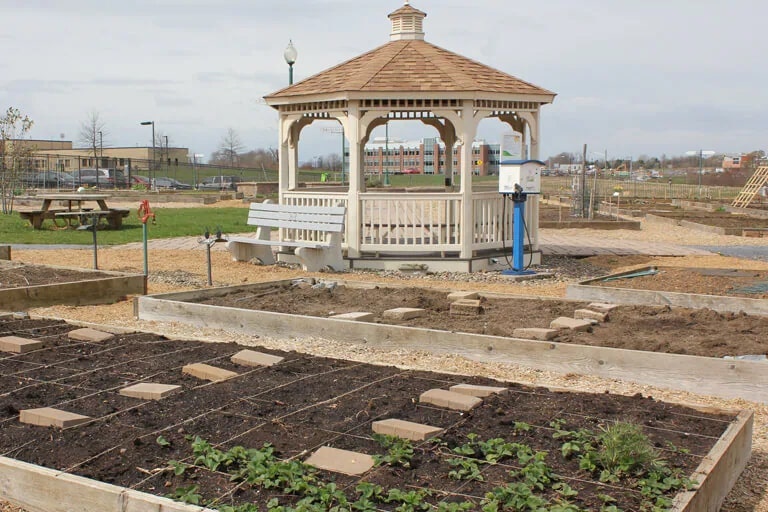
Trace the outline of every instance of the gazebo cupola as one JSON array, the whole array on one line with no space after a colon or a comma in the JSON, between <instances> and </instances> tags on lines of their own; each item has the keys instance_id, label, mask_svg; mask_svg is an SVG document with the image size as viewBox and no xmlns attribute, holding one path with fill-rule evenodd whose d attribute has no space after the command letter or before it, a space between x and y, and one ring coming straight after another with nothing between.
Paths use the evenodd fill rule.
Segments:
<instances>
[{"instance_id":1,"label":"gazebo cupola","mask_svg":"<svg viewBox=\"0 0 768 512\"><path fill-rule=\"evenodd\" d=\"M418 10L409 5L407 0L404 6L389 15L392 25L390 38L392 41L403 40L424 40L423 21L427 14Z\"/></svg>"},{"instance_id":2,"label":"gazebo cupola","mask_svg":"<svg viewBox=\"0 0 768 512\"><path fill-rule=\"evenodd\" d=\"M343 242L349 267L396 268L401 263L422 263L431 269L478 270L488 266L490 260L511 248L513 231L503 196L493 189L483 189L479 182L473 187L475 154L472 147L483 119L496 119L521 135L524 155L535 160L540 156L540 107L553 102L555 93L426 41L423 24L427 14L406 3L387 16L391 23L390 38L382 45L264 97L267 104L279 113L279 188L281 204L316 206L347 206ZM442 141L423 148L422 159L431 161L432 171L443 175L440 188L419 192L376 186L375 177L365 174L366 146L373 132L393 120L425 124ZM338 121L349 152L349 173L342 172L338 184L305 189L299 181L299 146L302 130L316 121ZM526 224L530 237L526 252L527 261L538 262L538 199L534 196L526 210ZM313 232L281 230L282 239L312 240Z\"/></svg>"}]
</instances>

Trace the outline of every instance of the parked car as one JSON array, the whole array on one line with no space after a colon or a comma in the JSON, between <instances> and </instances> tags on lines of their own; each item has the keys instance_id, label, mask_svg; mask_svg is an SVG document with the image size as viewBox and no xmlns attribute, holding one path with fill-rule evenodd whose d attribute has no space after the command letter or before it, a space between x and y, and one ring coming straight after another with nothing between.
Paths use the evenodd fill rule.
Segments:
<instances>
[{"instance_id":1,"label":"parked car","mask_svg":"<svg viewBox=\"0 0 768 512\"><path fill-rule=\"evenodd\" d=\"M205 190L237 190L237 184L243 180L237 176L213 176L204 179L202 183L198 184L198 189Z\"/></svg>"},{"instance_id":2,"label":"parked car","mask_svg":"<svg viewBox=\"0 0 768 512\"><path fill-rule=\"evenodd\" d=\"M115 169L103 169L80 169L72 171L75 186L80 186L108 188L126 188L128 184L123 172Z\"/></svg>"},{"instance_id":3,"label":"parked car","mask_svg":"<svg viewBox=\"0 0 768 512\"><path fill-rule=\"evenodd\" d=\"M66 172L48 171L34 172L24 173L21 177L21 181L22 185L28 188L43 188L74 189L74 180L72 176Z\"/></svg>"},{"instance_id":4,"label":"parked car","mask_svg":"<svg viewBox=\"0 0 768 512\"><path fill-rule=\"evenodd\" d=\"M172 178L164 177L159 177L154 180L154 188L159 189L182 190L190 190L194 188L191 185L184 183Z\"/></svg>"},{"instance_id":5,"label":"parked car","mask_svg":"<svg viewBox=\"0 0 768 512\"><path fill-rule=\"evenodd\" d=\"M130 180L130 184L129 182L130 187L143 186L148 189L150 188L150 180L148 177L139 175L131 175Z\"/></svg>"}]
</instances>

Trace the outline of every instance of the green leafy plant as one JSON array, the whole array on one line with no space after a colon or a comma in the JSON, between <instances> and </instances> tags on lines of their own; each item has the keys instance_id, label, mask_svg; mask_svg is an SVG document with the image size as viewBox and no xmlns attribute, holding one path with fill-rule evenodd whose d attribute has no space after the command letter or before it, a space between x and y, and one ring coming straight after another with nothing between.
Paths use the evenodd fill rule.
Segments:
<instances>
[{"instance_id":1,"label":"green leafy plant","mask_svg":"<svg viewBox=\"0 0 768 512\"><path fill-rule=\"evenodd\" d=\"M159 446L164 447L169 447L171 444L171 442L161 435L157 437L156 442Z\"/></svg>"},{"instance_id":2,"label":"green leafy plant","mask_svg":"<svg viewBox=\"0 0 768 512\"><path fill-rule=\"evenodd\" d=\"M378 434L374 434L372 438L388 451L385 455L374 455L374 460L377 465L385 464L392 466L399 466L405 468L410 467L410 462L414 455L414 448L409 440L394 436Z\"/></svg>"},{"instance_id":3,"label":"green leafy plant","mask_svg":"<svg viewBox=\"0 0 768 512\"><path fill-rule=\"evenodd\" d=\"M484 479L479 465L477 461L469 458L451 458L446 460L453 469L448 473L449 477L458 480L468 480L483 481Z\"/></svg>"},{"instance_id":4,"label":"green leafy plant","mask_svg":"<svg viewBox=\"0 0 768 512\"><path fill-rule=\"evenodd\" d=\"M187 487L180 487L176 488L174 492L171 496L172 498L185 503L197 505L200 503L202 496L196 493L200 487L196 485L192 485Z\"/></svg>"}]
</instances>

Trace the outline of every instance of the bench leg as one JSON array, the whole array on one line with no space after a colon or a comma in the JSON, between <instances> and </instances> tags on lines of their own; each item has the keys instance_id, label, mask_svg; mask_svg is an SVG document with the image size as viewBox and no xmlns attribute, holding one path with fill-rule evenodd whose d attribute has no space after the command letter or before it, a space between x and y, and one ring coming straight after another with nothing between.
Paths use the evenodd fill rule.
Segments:
<instances>
[{"instance_id":1,"label":"bench leg","mask_svg":"<svg viewBox=\"0 0 768 512\"><path fill-rule=\"evenodd\" d=\"M318 249L301 247L295 249L294 254L301 260L303 271L316 272L329 268L333 271L339 272L345 270L345 265L340 244L338 245L332 245L331 247Z\"/></svg>"},{"instance_id":2,"label":"bench leg","mask_svg":"<svg viewBox=\"0 0 768 512\"><path fill-rule=\"evenodd\" d=\"M233 261L250 261L254 259L259 260L262 265L270 265L275 264L275 261L271 246L267 245L258 245L231 241L227 243L227 247L232 255Z\"/></svg>"}]
</instances>

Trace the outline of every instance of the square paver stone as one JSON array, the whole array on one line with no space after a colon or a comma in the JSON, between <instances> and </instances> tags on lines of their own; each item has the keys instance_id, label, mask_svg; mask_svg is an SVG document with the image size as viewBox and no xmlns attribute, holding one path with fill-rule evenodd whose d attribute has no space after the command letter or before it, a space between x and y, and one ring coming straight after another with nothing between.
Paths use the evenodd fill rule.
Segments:
<instances>
[{"instance_id":1,"label":"square paver stone","mask_svg":"<svg viewBox=\"0 0 768 512\"><path fill-rule=\"evenodd\" d=\"M559 317L551 322L550 328L555 329L568 329L577 332L589 332L592 328L592 322L587 320L583 320L565 317Z\"/></svg>"},{"instance_id":2,"label":"square paver stone","mask_svg":"<svg viewBox=\"0 0 768 512\"><path fill-rule=\"evenodd\" d=\"M23 338L15 336L7 336L3 337L0 337L0 351L14 353L25 353L43 348L45 345L44 341Z\"/></svg>"},{"instance_id":3,"label":"square paver stone","mask_svg":"<svg viewBox=\"0 0 768 512\"><path fill-rule=\"evenodd\" d=\"M135 398L151 400L159 400L181 389L181 386L177 385L172 385L152 383L139 383L122 389L118 392L121 395Z\"/></svg>"},{"instance_id":4,"label":"square paver stone","mask_svg":"<svg viewBox=\"0 0 768 512\"><path fill-rule=\"evenodd\" d=\"M418 308L404 308L397 308L388 310L383 312L383 317L386 318L398 320L407 320L420 317L425 314L425 310Z\"/></svg>"},{"instance_id":5,"label":"square paver stone","mask_svg":"<svg viewBox=\"0 0 768 512\"><path fill-rule=\"evenodd\" d=\"M479 299L460 299L450 304L450 315L478 315L483 312L483 308Z\"/></svg>"},{"instance_id":6,"label":"square paver stone","mask_svg":"<svg viewBox=\"0 0 768 512\"><path fill-rule=\"evenodd\" d=\"M507 392L509 388L501 387L485 386L465 384L460 384L449 387L449 390L453 392L467 395L482 398L495 394L502 394Z\"/></svg>"},{"instance_id":7,"label":"square paver stone","mask_svg":"<svg viewBox=\"0 0 768 512\"><path fill-rule=\"evenodd\" d=\"M449 301L455 301L463 299L479 299L479 292L473 291L458 291L450 293L447 297Z\"/></svg>"},{"instance_id":8,"label":"square paver stone","mask_svg":"<svg viewBox=\"0 0 768 512\"><path fill-rule=\"evenodd\" d=\"M442 389L431 389L421 394L419 400L422 403L428 403L439 407L443 407L448 409L462 411L468 411L476 407L482 403L482 399L480 398Z\"/></svg>"},{"instance_id":9,"label":"square paver stone","mask_svg":"<svg viewBox=\"0 0 768 512\"><path fill-rule=\"evenodd\" d=\"M374 421L372 424L372 429L374 433L393 436L414 441L421 441L441 434L444 430L443 428L396 419L386 419L388 420Z\"/></svg>"},{"instance_id":10,"label":"square paver stone","mask_svg":"<svg viewBox=\"0 0 768 512\"><path fill-rule=\"evenodd\" d=\"M267 366L267 367L279 363L285 359L282 357L273 355L250 350L243 350L233 355L231 358L232 363L250 367Z\"/></svg>"},{"instance_id":11,"label":"square paver stone","mask_svg":"<svg viewBox=\"0 0 768 512\"><path fill-rule=\"evenodd\" d=\"M191 375L197 378L214 382L219 382L239 375L235 372L202 363L195 363L184 366L182 370L183 373Z\"/></svg>"},{"instance_id":12,"label":"square paver stone","mask_svg":"<svg viewBox=\"0 0 768 512\"><path fill-rule=\"evenodd\" d=\"M549 341L556 338L559 335L560 331L556 329L536 328L518 328L513 331L513 337L518 338L545 341Z\"/></svg>"},{"instance_id":13,"label":"square paver stone","mask_svg":"<svg viewBox=\"0 0 768 512\"><path fill-rule=\"evenodd\" d=\"M113 334L89 328L82 328L68 332L68 338L72 340L91 342L100 342L105 341L113 337Z\"/></svg>"},{"instance_id":14,"label":"square paver stone","mask_svg":"<svg viewBox=\"0 0 768 512\"><path fill-rule=\"evenodd\" d=\"M373 313L365 312L350 312L332 316L329 318L335 319L355 321L364 322L371 322L375 319L375 315Z\"/></svg>"},{"instance_id":15,"label":"square paver stone","mask_svg":"<svg viewBox=\"0 0 768 512\"><path fill-rule=\"evenodd\" d=\"M590 303L586 308L589 309L605 313L609 313L619 307L617 304L605 303Z\"/></svg>"},{"instance_id":16,"label":"square paver stone","mask_svg":"<svg viewBox=\"0 0 768 512\"><path fill-rule=\"evenodd\" d=\"M590 320L594 320L601 323L609 320L609 314L607 313L595 311L588 309L579 309L574 312L574 318L577 319Z\"/></svg>"},{"instance_id":17,"label":"square paver stone","mask_svg":"<svg viewBox=\"0 0 768 512\"><path fill-rule=\"evenodd\" d=\"M353 476L361 475L371 469L374 465L374 459L369 455L361 453L338 449L324 446L320 448L307 459L305 463L321 469Z\"/></svg>"},{"instance_id":18,"label":"square paver stone","mask_svg":"<svg viewBox=\"0 0 768 512\"><path fill-rule=\"evenodd\" d=\"M20 422L40 426L52 426L62 428L72 427L89 421L89 417L53 408L39 408L35 409L20 410Z\"/></svg>"}]
</instances>

